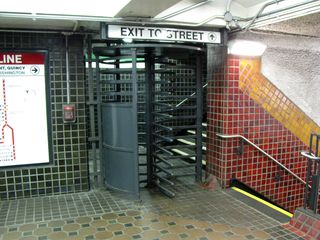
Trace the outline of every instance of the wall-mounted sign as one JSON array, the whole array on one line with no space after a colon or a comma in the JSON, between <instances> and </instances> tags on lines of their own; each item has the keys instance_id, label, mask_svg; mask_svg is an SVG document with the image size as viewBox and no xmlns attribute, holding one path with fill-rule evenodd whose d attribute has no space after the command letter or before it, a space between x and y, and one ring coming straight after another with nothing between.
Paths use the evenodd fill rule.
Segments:
<instances>
[{"instance_id":1,"label":"wall-mounted sign","mask_svg":"<svg viewBox=\"0 0 320 240\"><path fill-rule=\"evenodd\" d=\"M0 52L0 167L46 163L50 162L48 130L47 97L46 79L45 74L46 52Z\"/></svg>"},{"instance_id":2,"label":"wall-mounted sign","mask_svg":"<svg viewBox=\"0 0 320 240\"><path fill-rule=\"evenodd\" d=\"M189 42L212 43L221 43L221 36L220 32L209 31L195 30L184 29L166 28L153 27L135 26L108 25L108 29L107 33L108 38L127 38L136 39L155 40L176 41Z\"/></svg>"}]
</instances>

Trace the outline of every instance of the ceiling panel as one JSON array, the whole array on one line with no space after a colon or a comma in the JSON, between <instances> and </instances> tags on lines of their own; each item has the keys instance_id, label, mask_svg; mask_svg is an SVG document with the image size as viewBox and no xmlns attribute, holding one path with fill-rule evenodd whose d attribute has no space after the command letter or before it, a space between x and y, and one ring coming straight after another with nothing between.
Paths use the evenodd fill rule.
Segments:
<instances>
[{"instance_id":1,"label":"ceiling panel","mask_svg":"<svg viewBox=\"0 0 320 240\"><path fill-rule=\"evenodd\" d=\"M174 16L167 19L168 22L174 22L189 23L190 25L194 24L198 24L207 20L215 16L219 18L220 24L225 12L226 6L226 0L206 1L198 1L196 2L188 0L183 0L178 3L170 8L159 14L156 18L162 18L187 7L196 6L188 11L179 14ZM195 5L200 2L205 2L201 5ZM225 23L222 24L225 25ZM221 24L218 25L221 26Z\"/></svg>"},{"instance_id":2,"label":"ceiling panel","mask_svg":"<svg viewBox=\"0 0 320 240\"><path fill-rule=\"evenodd\" d=\"M269 2L268 0L235 0L232 2L236 2L240 4L244 7L250 7L254 6L258 4Z\"/></svg>"},{"instance_id":3,"label":"ceiling panel","mask_svg":"<svg viewBox=\"0 0 320 240\"><path fill-rule=\"evenodd\" d=\"M44 28L53 29L67 29L72 30L81 26L85 27L88 30L99 30L99 22L124 24L128 23L135 24L176 25L197 27L201 25L206 26L221 28L226 26L231 29L241 26L242 28L260 26L293 18L303 15L310 14L320 11L320 1L292 0L283 0L276 3L272 0L165 0L84 0L62 0L48 1L30 0L26 1L16 0L11 0L9 4L2 5L0 11L0 28L15 28L13 27L36 29ZM275 3L265 9L261 12L266 16L259 16L252 26L250 23L252 17L256 15L267 2ZM230 10L232 17L227 23L224 19L224 16L227 10ZM296 4L299 4L299 8L295 8Z\"/></svg>"},{"instance_id":4,"label":"ceiling panel","mask_svg":"<svg viewBox=\"0 0 320 240\"><path fill-rule=\"evenodd\" d=\"M260 30L276 32L280 32L284 33L295 34L299 33L299 34L312 37L320 37L320 13L315 13L317 14L313 14L285 21L278 23L273 24L258 28Z\"/></svg>"},{"instance_id":5,"label":"ceiling panel","mask_svg":"<svg viewBox=\"0 0 320 240\"><path fill-rule=\"evenodd\" d=\"M8 18L1 18L0 28L5 28L7 29L14 28L18 29L23 28L33 29L52 30L68 30L73 29L74 25L75 26L76 22L72 21L56 20L57 21L47 20L38 20L28 19Z\"/></svg>"},{"instance_id":6,"label":"ceiling panel","mask_svg":"<svg viewBox=\"0 0 320 240\"><path fill-rule=\"evenodd\" d=\"M89 0L91 1L83 0L56 0L52 1L44 0L41 1L37 0L29 0L25 1L17 0L10 0L9 4L1 4L0 12L31 13L59 14L74 15L99 16L112 17L116 15L121 9L127 5L130 0Z\"/></svg>"},{"instance_id":7,"label":"ceiling panel","mask_svg":"<svg viewBox=\"0 0 320 240\"><path fill-rule=\"evenodd\" d=\"M131 2L126 5L116 16L117 17L153 17L157 15L164 10L169 8L173 5L180 1L181 0L131 0Z\"/></svg>"}]
</instances>

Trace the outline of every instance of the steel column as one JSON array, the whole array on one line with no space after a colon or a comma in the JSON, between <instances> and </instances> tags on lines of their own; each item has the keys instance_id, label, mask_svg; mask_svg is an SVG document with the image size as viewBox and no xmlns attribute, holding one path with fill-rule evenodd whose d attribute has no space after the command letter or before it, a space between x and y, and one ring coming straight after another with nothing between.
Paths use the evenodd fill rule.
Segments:
<instances>
[{"instance_id":1,"label":"steel column","mask_svg":"<svg viewBox=\"0 0 320 240\"><path fill-rule=\"evenodd\" d=\"M153 158L152 154L154 150L152 143L153 142L152 127L153 127L151 123L155 121L152 115L153 109L153 104L152 106L153 98L153 94L152 96L153 91L154 79L154 74L152 74L152 71L154 71L154 61L151 56L151 52L148 52L145 57L145 74L146 104L146 141L147 163L147 186L150 187L153 185Z\"/></svg>"},{"instance_id":2,"label":"steel column","mask_svg":"<svg viewBox=\"0 0 320 240\"><path fill-rule=\"evenodd\" d=\"M196 180L201 182L202 180L202 126L203 104L203 93L202 82L201 59L201 55L197 54L196 59L196 107L197 105L196 114L196 166Z\"/></svg>"},{"instance_id":3,"label":"steel column","mask_svg":"<svg viewBox=\"0 0 320 240\"><path fill-rule=\"evenodd\" d=\"M100 75L100 67L99 63L100 55L95 55L96 59L96 79L97 99L97 114L98 130L98 134L99 144L98 142L99 148L100 170L100 186L104 186L105 176L105 164L103 160L102 153L103 146L102 141L102 134L101 107L101 97L100 80L101 82Z\"/></svg>"},{"instance_id":4,"label":"steel column","mask_svg":"<svg viewBox=\"0 0 320 240\"><path fill-rule=\"evenodd\" d=\"M138 102L138 86L137 65L137 49L135 48L131 48L132 64L132 76L131 74L132 80L132 114L133 114L132 118L134 123L136 123L137 124L133 124L133 132L134 132L138 133L138 129L137 122L138 122L137 118L138 110L137 106ZM137 162L136 166L136 170L138 178L136 181L139 182L139 164L138 139L138 134L135 136L131 136L133 139L134 153L133 155L135 159L136 157ZM137 189L138 197L140 197L139 190L140 189ZM139 187L139 184L136 185Z\"/></svg>"},{"instance_id":5,"label":"steel column","mask_svg":"<svg viewBox=\"0 0 320 240\"><path fill-rule=\"evenodd\" d=\"M97 165L96 144L96 138L95 127L94 100L94 88L93 83L94 79L93 79L92 58L92 42L91 35L89 35L88 38L88 70L88 87L89 103L89 107L90 127L90 135L92 151L93 167L93 171L94 183L98 185L98 175Z\"/></svg>"}]
</instances>

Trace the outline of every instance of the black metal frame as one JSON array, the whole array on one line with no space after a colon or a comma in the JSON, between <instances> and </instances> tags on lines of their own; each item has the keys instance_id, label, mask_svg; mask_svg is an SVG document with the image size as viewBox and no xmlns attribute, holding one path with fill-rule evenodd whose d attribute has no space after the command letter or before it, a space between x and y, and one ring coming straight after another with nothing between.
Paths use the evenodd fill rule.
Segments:
<instances>
[{"instance_id":1,"label":"black metal frame","mask_svg":"<svg viewBox=\"0 0 320 240\"><path fill-rule=\"evenodd\" d=\"M304 203L304 209L308 208L312 210L315 214L319 211L318 200L319 202L319 196L320 174L320 162L319 151L320 135L316 134L311 134L310 137L310 141L309 152L302 152L302 155L306 157L308 161L307 166L306 184L305 188ZM313 140L315 139L315 145L313 141Z\"/></svg>"},{"instance_id":2,"label":"black metal frame","mask_svg":"<svg viewBox=\"0 0 320 240\"><path fill-rule=\"evenodd\" d=\"M131 73L132 85L132 91L122 92L118 85L129 82L121 80L119 76L114 80L109 81L110 84L118 84L117 91L114 96L123 96L132 93L132 103L134 107L133 113L135 118L140 114L145 114L145 127L146 163L139 163L140 166L146 165L147 169L147 173L139 173L147 176L147 180L140 180L140 182L147 182L148 187L156 186L169 197L174 197L176 194L161 184L166 184L173 187L174 183L171 178L194 175L197 181L202 181L202 127L203 105L202 66L202 55L205 51L201 48L187 45L154 43L140 44L115 45L104 47L96 47L92 49L96 57L96 75L98 122L98 134L101 164L100 162L101 182L103 186L104 178L104 163L102 160L102 132L101 113L100 73L111 73L116 75L126 71L126 69L120 69L120 59L131 58L132 65L132 69L127 69L127 73ZM195 62L194 65L182 67L192 69L194 72L195 88L193 94L187 94L173 95L167 91L182 90L181 86L167 85L173 81L175 72L172 72L170 68L156 68L157 64L163 66L167 65L171 67L171 63L167 61L163 58L162 54L166 54L166 51L173 55L177 54L177 59L182 56L192 56ZM166 144L171 144L175 143L176 138L171 135L179 131L192 128L196 130L196 146L187 147L190 149L194 149L194 153L187 156L177 156L171 151L174 147ZM138 74L144 74L145 80L145 112L138 113L138 95L142 93L138 91ZM110 69L102 70L98 67L100 62L106 63L106 60L100 60L100 56L106 56L116 61L116 69ZM192 158L190 157L195 157L195 163L187 164L183 161L179 164L172 164L172 160ZM180 119L196 121L191 124L183 125L170 125L170 122L179 120ZM190 106L183 105L177 106L172 103L183 100L183 103L190 100L194 101L196 105ZM193 173L189 173L173 172L177 169L189 168L190 167L196 168ZM145 65L145 70L137 69L138 58L143 58ZM195 115L173 115L174 112L188 111L193 110ZM169 82L165 79L157 80L155 75L168 76ZM141 143L137 141L136 155L139 153L138 146ZM166 98L171 101L161 101ZM184 87L188 90L192 87ZM94 96L91 96L91 102Z\"/></svg>"},{"instance_id":3,"label":"black metal frame","mask_svg":"<svg viewBox=\"0 0 320 240\"><path fill-rule=\"evenodd\" d=\"M47 126L48 144L49 162L34 163L5 166L0 167L0 169L6 169L4 170L15 169L24 167L28 168L29 167L52 166L54 166L53 147L52 131L52 127L51 100L51 95L50 74L49 51L50 50L44 49L27 49L23 48L19 49L14 49L9 48L5 49L1 49L0 51L1 53L5 52L18 53L39 53L44 55L45 59L44 65L45 73L45 85L46 107L46 112Z\"/></svg>"}]
</instances>

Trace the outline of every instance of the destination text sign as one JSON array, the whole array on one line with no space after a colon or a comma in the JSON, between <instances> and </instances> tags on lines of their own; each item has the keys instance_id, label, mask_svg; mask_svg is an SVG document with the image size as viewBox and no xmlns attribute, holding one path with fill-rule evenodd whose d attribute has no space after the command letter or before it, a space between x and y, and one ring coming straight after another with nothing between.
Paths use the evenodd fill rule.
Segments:
<instances>
[{"instance_id":1,"label":"destination text sign","mask_svg":"<svg viewBox=\"0 0 320 240\"><path fill-rule=\"evenodd\" d=\"M120 38L124 39L126 38L137 39L156 40L175 41L190 42L213 43L221 43L221 37L220 32L209 31L193 30L186 29L164 28L153 27L135 26L108 25L108 38Z\"/></svg>"}]
</instances>

